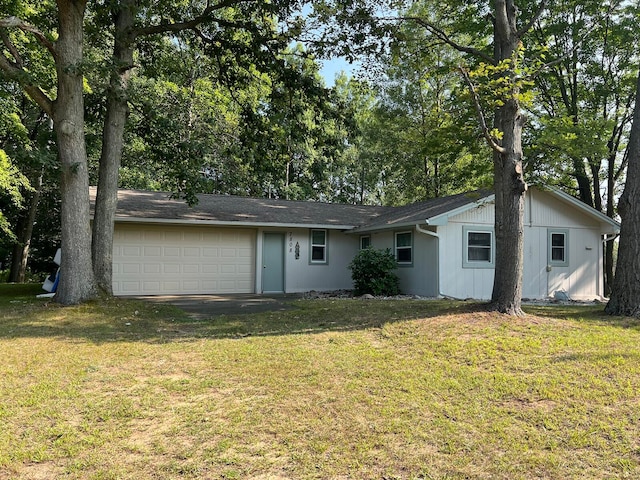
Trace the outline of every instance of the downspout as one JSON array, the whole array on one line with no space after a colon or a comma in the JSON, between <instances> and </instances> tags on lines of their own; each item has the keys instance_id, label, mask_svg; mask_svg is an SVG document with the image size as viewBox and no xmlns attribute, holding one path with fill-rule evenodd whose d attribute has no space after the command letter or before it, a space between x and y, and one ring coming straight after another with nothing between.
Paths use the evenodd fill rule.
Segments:
<instances>
[{"instance_id":1,"label":"downspout","mask_svg":"<svg viewBox=\"0 0 640 480\"><path fill-rule=\"evenodd\" d=\"M439 297L451 299L456 300L461 300L461 299L444 294L440 289L440 266L439 262L440 256L440 236L436 233L422 228L420 224L415 224L416 231L421 233L435 238L437 243L436 256L436 289ZM426 222L428 225L428 220Z\"/></svg>"}]
</instances>

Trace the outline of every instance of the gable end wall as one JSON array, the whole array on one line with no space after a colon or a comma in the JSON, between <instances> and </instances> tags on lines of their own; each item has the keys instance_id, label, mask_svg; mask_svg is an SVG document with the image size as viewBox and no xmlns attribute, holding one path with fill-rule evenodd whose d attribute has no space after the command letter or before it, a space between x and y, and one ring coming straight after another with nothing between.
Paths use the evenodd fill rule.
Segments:
<instances>
[{"instance_id":1,"label":"gable end wall","mask_svg":"<svg viewBox=\"0 0 640 480\"><path fill-rule=\"evenodd\" d=\"M542 299L554 296L556 291L566 292L571 299L582 300L598 298L602 295L602 255L600 226L598 222L582 212L556 199L551 194L530 188L525 201L525 236L523 298ZM490 299L493 286L494 268L463 268L462 261L464 251L463 227L468 226L494 227L494 204L489 204L468 211L450 218L448 224L437 229L440 239L440 294L458 298ZM547 243L549 229L567 229L569 266L553 266L548 263Z\"/></svg>"}]
</instances>

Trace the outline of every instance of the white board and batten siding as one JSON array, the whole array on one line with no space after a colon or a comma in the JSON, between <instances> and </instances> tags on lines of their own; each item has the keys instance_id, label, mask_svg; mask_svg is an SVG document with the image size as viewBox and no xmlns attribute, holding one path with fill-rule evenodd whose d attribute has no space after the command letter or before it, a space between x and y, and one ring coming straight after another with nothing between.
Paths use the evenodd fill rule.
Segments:
<instances>
[{"instance_id":1,"label":"white board and batten siding","mask_svg":"<svg viewBox=\"0 0 640 480\"><path fill-rule=\"evenodd\" d=\"M525 271L523 289L523 296L527 298L545 298L559 292L565 293L574 300L588 300L601 297L603 293L602 277L603 267L601 225L593 218L572 207L552 196L538 190L533 189L528 192L525 213ZM548 239L549 231L560 231L565 230L568 235L567 250L568 261L566 266L550 265L548 261Z\"/></svg>"},{"instance_id":2,"label":"white board and batten siding","mask_svg":"<svg viewBox=\"0 0 640 480\"><path fill-rule=\"evenodd\" d=\"M492 291L494 274L494 268L463 268L464 243L463 232L463 227L473 227L492 228L494 224L494 204L484 204L450 218L447 225L438 227L438 233L440 237L439 265L440 269L440 293L454 298L490 299Z\"/></svg>"},{"instance_id":3,"label":"white board and batten siding","mask_svg":"<svg viewBox=\"0 0 640 480\"><path fill-rule=\"evenodd\" d=\"M116 223L114 234L113 265L113 288L116 295L214 294L219 293L253 293L255 282L255 246L256 232L252 229L162 225L149 225Z\"/></svg>"},{"instance_id":4,"label":"white board and batten siding","mask_svg":"<svg viewBox=\"0 0 640 480\"><path fill-rule=\"evenodd\" d=\"M525 204L523 298L542 299L554 296L555 292L562 292L577 300L599 298L602 294L602 249L600 224L593 218L579 211L545 192L530 188L527 194ZM440 292L445 295L460 298L490 299L492 291L494 274L494 268L464 268L462 260L464 253L464 227L494 228L494 204L488 204L449 218L448 224L437 229L440 239ZM566 266L550 265L548 261L548 248L549 231L564 231L568 234L567 251L568 261Z\"/></svg>"}]
</instances>

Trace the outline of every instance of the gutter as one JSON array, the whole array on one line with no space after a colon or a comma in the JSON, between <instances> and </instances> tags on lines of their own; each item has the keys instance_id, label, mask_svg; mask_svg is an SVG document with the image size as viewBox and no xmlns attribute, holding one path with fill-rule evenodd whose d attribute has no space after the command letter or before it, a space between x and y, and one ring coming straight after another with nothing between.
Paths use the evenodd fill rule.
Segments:
<instances>
[{"instance_id":1,"label":"gutter","mask_svg":"<svg viewBox=\"0 0 640 480\"><path fill-rule=\"evenodd\" d=\"M133 217L115 216L115 223L133 223L156 224L181 225L198 226L213 226L267 228L305 228L335 230L344 230L348 231L353 229L354 225L324 224L307 224L285 223L271 223L251 221L240 221L228 220L230 221L195 219L175 219L153 218Z\"/></svg>"}]
</instances>

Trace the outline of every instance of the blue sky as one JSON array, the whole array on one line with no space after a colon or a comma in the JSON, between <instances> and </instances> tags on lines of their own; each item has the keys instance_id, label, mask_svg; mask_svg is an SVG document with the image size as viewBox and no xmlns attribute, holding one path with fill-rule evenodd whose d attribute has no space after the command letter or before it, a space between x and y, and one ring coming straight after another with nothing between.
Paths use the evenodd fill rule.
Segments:
<instances>
[{"instance_id":1,"label":"blue sky","mask_svg":"<svg viewBox=\"0 0 640 480\"><path fill-rule=\"evenodd\" d=\"M320 73L325 80L326 86L330 87L334 86L336 76L343 70L348 76L353 76L354 71L358 68L358 64L350 64L343 58L335 58L330 60L323 60L319 62L322 66Z\"/></svg>"}]
</instances>

